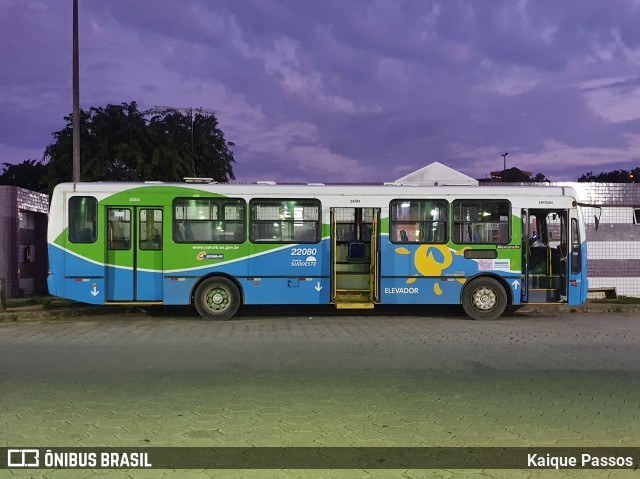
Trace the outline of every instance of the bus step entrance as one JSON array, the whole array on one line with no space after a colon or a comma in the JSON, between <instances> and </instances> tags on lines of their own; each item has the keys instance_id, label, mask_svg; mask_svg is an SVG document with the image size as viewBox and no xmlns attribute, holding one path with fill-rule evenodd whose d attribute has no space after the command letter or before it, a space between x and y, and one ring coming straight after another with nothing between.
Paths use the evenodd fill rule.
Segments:
<instances>
[{"instance_id":1,"label":"bus step entrance","mask_svg":"<svg viewBox=\"0 0 640 479\"><path fill-rule=\"evenodd\" d=\"M372 309L374 306L371 297L369 289L337 289L334 303L338 309Z\"/></svg>"},{"instance_id":2,"label":"bus step entrance","mask_svg":"<svg viewBox=\"0 0 640 479\"><path fill-rule=\"evenodd\" d=\"M560 290L561 278L557 275L529 275L529 282L528 303L539 303L560 302Z\"/></svg>"},{"instance_id":3,"label":"bus step entrance","mask_svg":"<svg viewBox=\"0 0 640 479\"><path fill-rule=\"evenodd\" d=\"M337 309L374 309L374 302L361 303L363 302L336 302L335 305Z\"/></svg>"},{"instance_id":4,"label":"bus step entrance","mask_svg":"<svg viewBox=\"0 0 640 479\"><path fill-rule=\"evenodd\" d=\"M531 303L539 303L560 302L559 292L557 290L549 289L529 289L528 302Z\"/></svg>"}]
</instances>

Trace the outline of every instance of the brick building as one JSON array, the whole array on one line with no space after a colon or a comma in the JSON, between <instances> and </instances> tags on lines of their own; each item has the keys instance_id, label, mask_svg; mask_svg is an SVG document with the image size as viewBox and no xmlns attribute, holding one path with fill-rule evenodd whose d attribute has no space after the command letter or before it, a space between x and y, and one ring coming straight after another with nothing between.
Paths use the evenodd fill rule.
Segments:
<instances>
[{"instance_id":1,"label":"brick building","mask_svg":"<svg viewBox=\"0 0 640 479\"><path fill-rule=\"evenodd\" d=\"M49 200L48 195L13 186L0 186L0 278L5 279L6 296L10 298L14 297L47 294L47 287L46 283L48 266L47 255L47 242L46 235Z\"/></svg>"}]
</instances>

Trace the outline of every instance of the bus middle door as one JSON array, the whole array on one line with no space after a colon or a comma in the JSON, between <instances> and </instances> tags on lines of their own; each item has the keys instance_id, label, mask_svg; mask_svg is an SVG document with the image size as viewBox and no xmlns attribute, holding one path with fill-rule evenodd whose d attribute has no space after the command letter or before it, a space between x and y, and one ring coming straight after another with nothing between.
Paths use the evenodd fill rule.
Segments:
<instances>
[{"instance_id":1,"label":"bus middle door","mask_svg":"<svg viewBox=\"0 0 640 479\"><path fill-rule=\"evenodd\" d=\"M120 207L107 207L106 256L106 297L107 301L160 301L162 297L162 208Z\"/></svg>"},{"instance_id":2,"label":"bus middle door","mask_svg":"<svg viewBox=\"0 0 640 479\"><path fill-rule=\"evenodd\" d=\"M135 298L133 294L134 280L133 274L134 268L134 253L132 247L132 208L116 207L107 207L106 256L106 301L131 301Z\"/></svg>"}]
</instances>

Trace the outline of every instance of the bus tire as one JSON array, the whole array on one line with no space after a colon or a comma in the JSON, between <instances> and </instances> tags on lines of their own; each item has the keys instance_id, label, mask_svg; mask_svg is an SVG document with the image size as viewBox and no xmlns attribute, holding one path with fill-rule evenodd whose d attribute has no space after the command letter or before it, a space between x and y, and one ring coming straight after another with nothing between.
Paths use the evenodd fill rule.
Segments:
<instances>
[{"instance_id":1,"label":"bus tire","mask_svg":"<svg viewBox=\"0 0 640 479\"><path fill-rule=\"evenodd\" d=\"M507 294L503 286L497 280L487 277L483 277L472 280L465 288L463 292L462 305L466 314L475 320L494 320L501 316L507 307Z\"/></svg>"},{"instance_id":2,"label":"bus tire","mask_svg":"<svg viewBox=\"0 0 640 479\"><path fill-rule=\"evenodd\" d=\"M237 287L231 280L221 277L212 277L205 280L197 287L194 297L194 304L199 314L206 320L227 320L233 317L239 308L241 300L240 293Z\"/></svg>"}]
</instances>

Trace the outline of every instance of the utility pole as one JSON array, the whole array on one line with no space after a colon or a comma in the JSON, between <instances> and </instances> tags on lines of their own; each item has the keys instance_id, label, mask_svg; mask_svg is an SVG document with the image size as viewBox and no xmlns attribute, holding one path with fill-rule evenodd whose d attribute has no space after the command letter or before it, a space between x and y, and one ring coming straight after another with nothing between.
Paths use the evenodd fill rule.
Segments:
<instances>
[{"instance_id":1,"label":"utility pole","mask_svg":"<svg viewBox=\"0 0 640 479\"><path fill-rule=\"evenodd\" d=\"M190 120L190 137L191 149L190 153L191 159L191 165L194 177L196 177L195 159L194 150L194 126L195 116L199 114L215 114L215 110L210 110L200 107L180 107L160 106L156 106L153 110L161 113L168 111L179 113L189 114Z\"/></svg>"},{"instance_id":2,"label":"utility pole","mask_svg":"<svg viewBox=\"0 0 640 479\"><path fill-rule=\"evenodd\" d=\"M79 52L78 29L78 0L73 0L73 122L73 182L80 182L80 120L79 97Z\"/></svg>"},{"instance_id":3,"label":"utility pole","mask_svg":"<svg viewBox=\"0 0 640 479\"><path fill-rule=\"evenodd\" d=\"M191 164L193 172L193 178L197 177L195 169L194 152L194 124L193 107L190 107L189 111L190 115L191 125L190 129L191 131Z\"/></svg>"}]
</instances>

